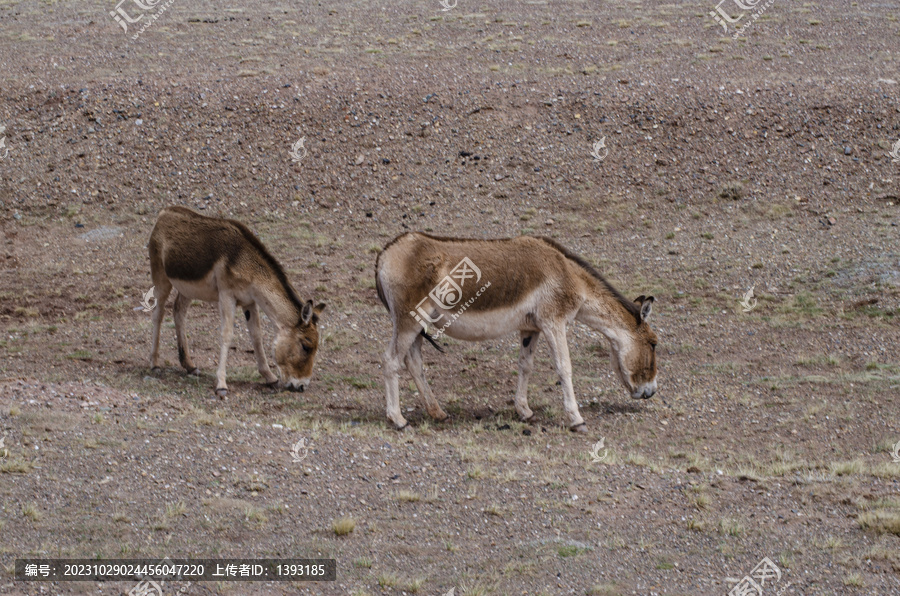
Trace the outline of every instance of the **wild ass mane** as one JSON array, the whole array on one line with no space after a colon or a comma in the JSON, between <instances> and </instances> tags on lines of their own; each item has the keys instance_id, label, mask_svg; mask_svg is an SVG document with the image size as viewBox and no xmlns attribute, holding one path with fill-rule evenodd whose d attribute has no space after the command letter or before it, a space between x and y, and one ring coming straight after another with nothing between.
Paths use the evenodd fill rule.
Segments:
<instances>
[{"instance_id":1,"label":"wild ass mane","mask_svg":"<svg viewBox=\"0 0 900 596\"><path fill-rule=\"evenodd\" d=\"M574 262L602 284L607 291L640 322L641 317L640 310L640 306L635 302L629 300L623 295L613 286L589 263L579 256L571 252L566 248L550 238L544 237L536 237L554 248L560 252L568 259Z\"/></svg>"},{"instance_id":2,"label":"wild ass mane","mask_svg":"<svg viewBox=\"0 0 900 596\"><path fill-rule=\"evenodd\" d=\"M282 266L274 257L251 230L239 221L228 219L227 221L238 229L251 246L257 251L264 261L271 269L279 283L284 289L293 304L297 308L298 312L303 309L303 303L299 298L290 283ZM230 251L227 256L230 265L234 265L238 256L238 251Z\"/></svg>"}]
</instances>

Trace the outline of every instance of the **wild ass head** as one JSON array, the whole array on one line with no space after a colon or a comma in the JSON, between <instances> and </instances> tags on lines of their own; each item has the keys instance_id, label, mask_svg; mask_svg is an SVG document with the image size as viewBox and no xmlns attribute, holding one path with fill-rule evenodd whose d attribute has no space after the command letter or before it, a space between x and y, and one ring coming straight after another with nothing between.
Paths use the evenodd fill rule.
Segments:
<instances>
[{"instance_id":1,"label":"wild ass head","mask_svg":"<svg viewBox=\"0 0 900 596\"><path fill-rule=\"evenodd\" d=\"M289 389L302 392L309 384L315 357L318 348L319 338L317 327L319 315L325 308L325 304L316 305L310 300L302 307L298 323L292 327L283 327L278 330L275 340L275 352L276 362L281 373L284 386Z\"/></svg>"},{"instance_id":2,"label":"wild ass head","mask_svg":"<svg viewBox=\"0 0 900 596\"><path fill-rule=\"evenodd\" d=\"M613 367L634 399L646 399L652 397L657 389L656 376L657 372L655 348L658 338L647 322L654 300L653 296L647 297L641 295L634 300L637 307L634 312L634 326L625 333L620 334L614 344L611 357Z\"/></svg>"}]
</instances>

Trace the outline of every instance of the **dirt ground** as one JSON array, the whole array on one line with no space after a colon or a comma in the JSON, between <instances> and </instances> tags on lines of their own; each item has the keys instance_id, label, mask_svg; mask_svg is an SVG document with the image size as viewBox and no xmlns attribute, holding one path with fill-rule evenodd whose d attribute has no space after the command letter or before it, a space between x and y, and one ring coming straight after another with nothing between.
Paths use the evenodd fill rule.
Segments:
<instances>
[{"instance_id":1,"label":"dirt ground","mask_svg":"<svg viewBox=\"0 0 900 596\"><path fill-rule=\"evenodd\" d=\"M0 0L0 252L0 594L127 594L130 583L26 583L13 580L15 558L309 557L337 559L337 581L325 583L201 583L165 585L165 593L208 594L725 595L767 556L781 574L761 587L765 595L900 595L900 454L900 324L900 161L889 154L900 138L900 4L773 2L736 40L709 16L715 3L511 1L258 3L175 2L123 30L112 17L114 2ZM374 290L374 261L381 246L409 229L463 237L550 236L596 265L625 295L653 294L660 390L650 401L631 401L612 372L605 340L585 326L569 328L575 390L590 432L579 436L567 431L560 388L542 343L529 392L537 423L519 423L513 406L518 338L472 345L448 339L443 356L426 345L427 375L450 421L430 421L409 377L401 377L401 404L413 430L397 434L386 421L380 360L391 326ZM300 296L327 303L313 385L302 395L263 388L241 317L229 363L229 400L213 398L219 323L214 305L196 304L187 319L200 378L179 370L170 310L164 330L161 373L149 370L150 316L136 309L151 285L146 244L157 210L175 204L238 219L252 228L284 266ZM731 2L720 6L736 19L741 10ZM133 19L141 10L121 3Z\"/></svg>"}]
</instances>

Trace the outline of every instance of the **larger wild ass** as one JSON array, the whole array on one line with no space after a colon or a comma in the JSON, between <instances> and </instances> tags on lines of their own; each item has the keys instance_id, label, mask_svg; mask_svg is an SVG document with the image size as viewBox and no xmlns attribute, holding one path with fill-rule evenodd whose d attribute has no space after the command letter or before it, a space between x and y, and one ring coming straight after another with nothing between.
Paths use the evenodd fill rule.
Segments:
<instances>
[{"instance_id":1,"label":"larger wild ass","mask_svg":"<svg viewBox=\"0 0 900 596\"><path fill-rule=\"evenodd\" d=\"M227 395L226 362L233 335L235 305L240 306L245 312L259 371L267 384L276 386L279 378L269 369L260 331L259 307L275 323L277 330L274 345L276 362L287 389L303 391L309 383L319 339L317 329L318 317L326 305L313 306L313 301L301 302L280 265L251 231L238 221L204 216L184 207L166 207L160 212L149 241L151 272L158 303L152 314L153 329L151 363L154 369L159 368L158 353L161 323L164 317L166 300L173 287L178 291L174 306L174 316L180 363L191 374L200 374L191 358L184 326L185 315L192 299L218 303L220 313L221 345L217 376L216 393L223 398Z\"/></svg>"},{"instance_id":2,"label":"larger wild ass","mask_svg":"<svg viewBox=\"0 0 900 596\"><path fill-rule=\"evenodd\" d=\"M442 238L420 233L406 233L389 242L376 261L376 289L393 322L393 334L383 359L388 417L400 430L408 424L400 410L398 373L404 363L425 401L429 416L440 421L447 417L434 397L424 377L421 349L430 322L451 338L472 341L490 340L518 330L520 337L519 372L515 406L520 417L526 421L534 416L527 403L528 378L532 368L534 348L541 333L545 336L562 385L565 406L571 430L581 432L587 430L577 407L571 377L571 366L566 337L566 325L575 319L602 333L610 342L612 365L633 398L649 398L656 392L656 335L647 323L654 297L640 296L633 301L627 300L590 265L549 238L526 237L496 240Z\"/></svg>"}]
</instances>

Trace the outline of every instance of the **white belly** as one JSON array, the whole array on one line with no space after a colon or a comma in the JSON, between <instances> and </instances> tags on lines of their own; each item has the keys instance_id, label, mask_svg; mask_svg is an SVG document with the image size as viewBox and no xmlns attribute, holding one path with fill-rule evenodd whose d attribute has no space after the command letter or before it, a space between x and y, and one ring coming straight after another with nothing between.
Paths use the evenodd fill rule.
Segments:
<instances>
[{"instance_id":1,"label":"white belly","mask_svg":"<svg viewBox=\"0 0 900 596\"><path fill-rule=\"evenodd\" d=\"M496 339L502 336L522 330L537 330L534 326L533 317L529 317L529 313L534 312L534 300L530 299L520 304L507 308L488 311L474 311L467 309L454 320L453 316L459 309L452 311L436 310L445 316L433 323L436 332L452 338L467 341L480 341Z\"/></svg>"}]
</instances>

